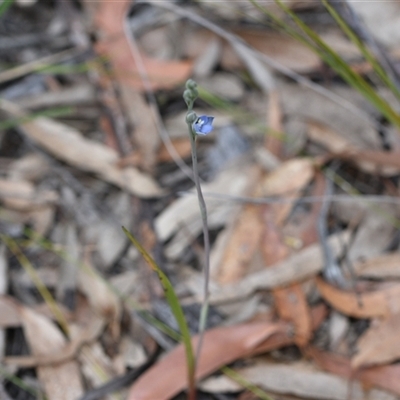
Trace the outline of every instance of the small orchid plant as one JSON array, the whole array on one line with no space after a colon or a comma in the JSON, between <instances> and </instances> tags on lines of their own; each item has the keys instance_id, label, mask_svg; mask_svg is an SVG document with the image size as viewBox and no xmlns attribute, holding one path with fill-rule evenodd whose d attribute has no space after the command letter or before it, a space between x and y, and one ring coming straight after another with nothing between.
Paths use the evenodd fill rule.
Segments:
<instances>
[{"instance_id":1,"label":"small orchid plant","mask_svg":"<svg viewBox=\"0 0 400 400\"><path fill-rule=\"evenodd\" d=\"M206 115L197 116L193 109L194 103L198 96L197 83L190 79L186 83L186 89L184 92L183 97L187 105L188 109L186 116L186 120L188 127L191 143L191 147L193 171L193 178L196 188L202 220L204 243L205 258L204 263L204 294L199 323L199 339L196 354L196 361L197 365L200 355L204 334L206 327L209 303L209 286L210 264L210 244L207 220L207 210L201 188L198 167L196 147L196 140L199 135L206 135L213 130L213 123L214 117Z\"/></svg>"}]
</instances>

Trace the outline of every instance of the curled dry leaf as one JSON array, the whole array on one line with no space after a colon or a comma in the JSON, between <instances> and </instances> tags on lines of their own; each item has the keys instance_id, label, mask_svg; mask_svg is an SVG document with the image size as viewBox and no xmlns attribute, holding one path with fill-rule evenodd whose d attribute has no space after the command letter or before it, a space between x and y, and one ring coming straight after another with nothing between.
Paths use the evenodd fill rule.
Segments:
<instances>
[{"instance_id":1,"label":"curled dry leaf","mask_svg":"<svg viewBox=\"0 0 400 400\"><path fill-rule=\"evenodd\" d=\"M162 195L163 191L153 179L148 175L141 172L137 169L132 167L122 168L117 168L118 156L117 152L101 143L83 137L78 131L71 127L48 118L41 117L32 121L21 124L28 137L38 144L55 157L81 170L97 174L102 179L118 186L122 189L140 197L148 198ZM24 111L15 104L2 100L0 103L0 108L15 117L21 117L25 116Z\"/></svg>"},{"instance_id":2,"label":"curled dry leaf","mask_svg":"<svg viewBox=\"0 0 400 400\"><path fill-rule=\"evenodd\" d=\"M358 352L353 358L351 364L353 368L358 368L366 366L389 363L400 358L400 349L398 345L398 340L400 333L400 315L398 312L397 314L391 315L386 319L379 321L373 321L370 327L359 339L357 343Z\"/></svg>"},{"instance_id":3,"label":"curled dry leaf","mask_svg":"<svg viewBox=\"0 0 400 400\"><path fill-rule=\"evenodd\" d=\"M364 318L387 317L391 314L400 313L400 285L396 284L386 289L365 293L357 294L353 292L347 292L336 288L330 285L320 278L316 278L316 283L321 296L334 308L343 314L358 318Z\"/></svg>"}]
</instances>

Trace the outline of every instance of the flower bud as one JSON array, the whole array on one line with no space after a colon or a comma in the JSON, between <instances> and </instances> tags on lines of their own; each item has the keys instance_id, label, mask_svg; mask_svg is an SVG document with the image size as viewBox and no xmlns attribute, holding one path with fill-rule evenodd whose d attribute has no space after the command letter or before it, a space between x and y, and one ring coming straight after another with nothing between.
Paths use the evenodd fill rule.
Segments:
<instances>
[{"instance_id":1,"label":"flower bud","mask_svg":"<svg viewBox=\"0 0 400 400\"><path fill-rule=\"evenodd\" d=\"M197 120L197 116L195 112L193 111L189 111L186 115L186 123L191 125Z\"/></svg>"}]
</instances>

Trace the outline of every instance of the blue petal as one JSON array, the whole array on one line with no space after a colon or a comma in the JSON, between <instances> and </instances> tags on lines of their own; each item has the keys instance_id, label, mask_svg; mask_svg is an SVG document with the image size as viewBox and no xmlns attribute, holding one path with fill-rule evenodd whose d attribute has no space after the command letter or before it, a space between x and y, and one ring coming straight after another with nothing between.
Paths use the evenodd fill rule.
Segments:
<instances>
[{"instance_id":1,"label":"blue petal","mask_svg":"<svg viewBox=\"0 0 400 400\"><path fill-rule=\"evenodd\" d=\"M197 118L197 119L193 124L193 130L194 130L196 134L205 135L211 132L213 129L212 122L213 124L214 117L210 116L202 115Z\"/></svg>"}]
</instances>

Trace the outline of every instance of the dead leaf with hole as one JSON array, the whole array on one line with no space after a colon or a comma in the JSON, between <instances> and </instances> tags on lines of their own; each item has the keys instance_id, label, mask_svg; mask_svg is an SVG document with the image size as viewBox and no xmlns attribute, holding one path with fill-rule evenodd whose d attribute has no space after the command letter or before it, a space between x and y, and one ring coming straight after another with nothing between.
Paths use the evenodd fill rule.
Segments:
<instances>
[{"instance_id":1,"label":"dead leaf with hole","mask_svg":"<svg viewBox=\"0 0 400 400\"><path fill-rule=\"evenodd\" d=\"M353 358L351 363L353 368L359 368L367 366L389 363L400 358L400 349L398 345L398 340L400 333L400 315L398 312L397 314L391 315L386 319L378 321L373 321L368 330L358 339L357 344L358 353Z\"/></svg>"},{"instance_id":2,"label":"dead leaf with hole","mask_svg":"<svg viewBox=\"0 0 400 400\"><path fill-rule=\"evenodd\" d=\"M119 158L117 152L101 143L83 137L78 131L71 127L48 118L41 117L32 121L21 124L27 136L55 157L83 171L97 174L101 179L118 186L122 189L140 197L148 198L161 196L164 192L155 181L148 175L139 171L138 169L130 167L124 168L118 168L117 163ZM20 117L25 116L24 111L14 104L1 99L0 106L1 109L15 117Z\"/></svg>"},{"instance_id":3,"label":"dead leaf with hole","mask_svg":"<svg viewBox=\"0 0 400 400\"><path fill-rule=\"evenodd\" d=\"M55 324L45 317L23 306L20 312L25 335L32 353L35 357L51 356L63 350L67 343L65 338ZM60 364L49 366L39 366L37 369L38 378L43 387L47 397L50 399L67 400L75 400L83 395L83 389L81 381L79 366L76 361L66 361Z\"/></svg>"},{"instance_id":4,"label":"dead leaf with hole","mask_svg":"<svg viewBox=\"0 0 400 400\"><path fill-rule=\"evenodd\" d=\"M391 314L395 314L400 312L400 285L396 284L388 288L366 293L347 292L336 288L330 285L320 278L316 278L316 283L319 291L324 300L329 303L332 307L346 315L358 318L364 318L387 317Z\"/></svg>"}]
</instances>

